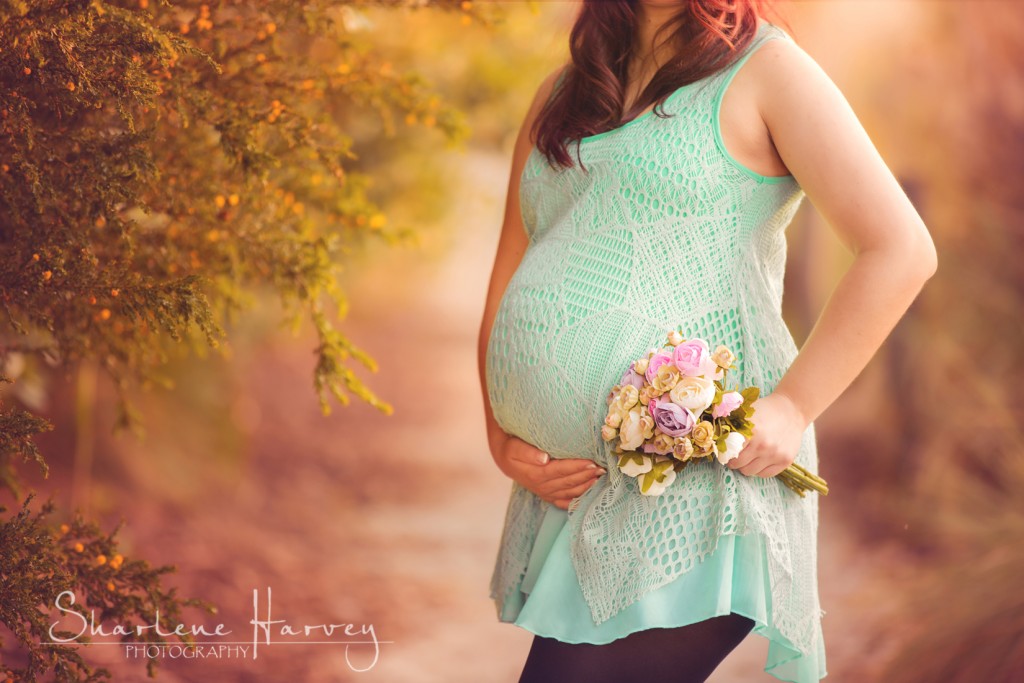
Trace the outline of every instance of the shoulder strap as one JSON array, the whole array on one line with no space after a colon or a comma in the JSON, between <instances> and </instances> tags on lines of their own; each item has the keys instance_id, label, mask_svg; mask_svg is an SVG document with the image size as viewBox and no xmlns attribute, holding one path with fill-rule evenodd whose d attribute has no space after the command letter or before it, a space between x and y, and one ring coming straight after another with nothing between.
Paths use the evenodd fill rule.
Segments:
<instances>
[{"instance_id":1,"label":"shoulder strap","mask_svg":"<svg viewBox=\"0 0 1024 683\"><path fill-rule=\"evenodd\" d=\"M735 75L743 65L761 45L773 39L793 40L782 28L763 20L762 24L754 38L746 47L743 53L730 65L717 74L714 79L719 83L715 91L714 103L716 107L722 98L727 87Z\"/></svg>"}]
</instances>

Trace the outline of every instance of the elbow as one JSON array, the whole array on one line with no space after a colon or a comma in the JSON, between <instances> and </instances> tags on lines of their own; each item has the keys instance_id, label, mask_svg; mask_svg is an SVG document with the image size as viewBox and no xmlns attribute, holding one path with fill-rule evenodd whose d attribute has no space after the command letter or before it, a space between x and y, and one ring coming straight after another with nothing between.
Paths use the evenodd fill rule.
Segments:
<instances>
[{"instance_id":1,"label":"elbow","mask_svg":"<svg viewBox=\"0 0 1024 683\"><path fill-rule=\"evenodd\" d=\"M920 245L914 252L914 262L922 284L928 280L937 272L938 262L938 253L935 245L930 236L926 234L922 240Z\"/></svg>"}]
</instances>

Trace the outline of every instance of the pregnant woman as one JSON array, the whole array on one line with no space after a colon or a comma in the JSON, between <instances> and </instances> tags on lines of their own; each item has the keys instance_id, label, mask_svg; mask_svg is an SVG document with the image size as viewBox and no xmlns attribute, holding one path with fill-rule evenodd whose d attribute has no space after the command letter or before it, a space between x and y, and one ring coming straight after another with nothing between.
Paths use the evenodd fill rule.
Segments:
<instances>
[{"instance_id":1,"label":"pregnant woman","mask_svg":"<svg viewBox=\"0 0 1024 683\"><path fill-rule=\"evenodd\" d=\"M765 670L782 681L815 682L827 675L817 583L818 493L801 498L774 476L794 462L817 473L818 459L813 422L859 374L936 269L936 254L927 229L833 82L785 31L765 19L756 0L584 0L571 34L571 61L543 80L521 128L514 152L503 224L480 330L479 359L491 455L513 485L490 590L500 618L535 633L521 682L703 681L751 630L770 640ZM758 386L754 435L728 466L705 460L689 463L660 496L642 495L601 436L606 397L631 362L662 343L669 328L729 348L738 356L729 384ZM786 248L785 229L805 194L855 256L799 351L781 316Z\"/></svg>"}]
</instances>

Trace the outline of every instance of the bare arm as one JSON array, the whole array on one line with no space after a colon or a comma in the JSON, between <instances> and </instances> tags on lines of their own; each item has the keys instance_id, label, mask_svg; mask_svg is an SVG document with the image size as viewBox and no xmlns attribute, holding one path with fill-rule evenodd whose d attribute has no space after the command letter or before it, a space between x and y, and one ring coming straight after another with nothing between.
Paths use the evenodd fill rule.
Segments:
<instances>
[{"instance_id":1,"label":"bare arm","mask_svg":"<svg viewBox=\"0 0 1024 683\"><path fill-rule=\"evenodd\" d=\"M519 132L514 149L503 222L487 293L478 339L478 365L489 444L492 457L503 473L544 499L563 509L567 508L572 498L582 495L605 471L588 458L550 460L549 456L530 444L503 431L494 418L486 383L486 350L498 305L527 248L528 240L522 220L519 202L519 178L534 142L529 137L530 126L551 94L559 69L547 77L539 87Z\"/></svg>"},{"instance_id":2,"label":"bare arm","mask_svg":"<svg viewBox=\"0 0 1024 683\"><path fill-rule=\"evenodd\" d=\"M805 343L775 390L789 397L808 423L817 418L859 375L938 267L936 251L926 226L865 132L843 95L819 65L799 47L781 39L765 44L749 62L758 72L760 110L779 154L812 203L856 258L832 293Z\"/></svg>"},{"instance_id":3,"label":"bare arm","mask_svg":"<svg viewBox=\"0 0 1024 683\"><path fill-rule=\"evenodd\" d=\"M791 41L775 40L763 45L747 62L758 88L759 111L780 157L820 213L856 258L831 294L805 343L773 392L755 401L754 435L728 466L745 474L771 478L795 461L804 431L860 374L937 268L937 254L927 228L869 138L842 93L811 57Z\"/></svg>"}]
</instances>

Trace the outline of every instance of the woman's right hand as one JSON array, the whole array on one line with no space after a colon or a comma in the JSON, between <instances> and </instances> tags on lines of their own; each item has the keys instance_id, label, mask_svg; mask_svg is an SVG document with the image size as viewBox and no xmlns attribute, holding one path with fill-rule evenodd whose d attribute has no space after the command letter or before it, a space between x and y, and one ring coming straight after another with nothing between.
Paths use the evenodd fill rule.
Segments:
<instances>
[{"instance_id":1,"label":"woman's right hand","mask_svg":"<svg viewBox=\"0 0 1024 683\"><path fill-rule=\"evenodd\" d=\"M573 499L583 495L607 471L591 459L581 458L551 459L547 453L514 436L506 434L492 452L496 464L503 473L537 496L561 509L566 510Z\"/></svg>"}]
</instances>

